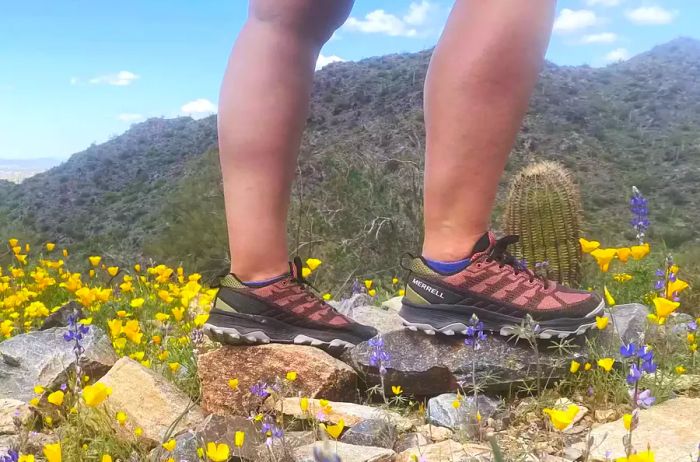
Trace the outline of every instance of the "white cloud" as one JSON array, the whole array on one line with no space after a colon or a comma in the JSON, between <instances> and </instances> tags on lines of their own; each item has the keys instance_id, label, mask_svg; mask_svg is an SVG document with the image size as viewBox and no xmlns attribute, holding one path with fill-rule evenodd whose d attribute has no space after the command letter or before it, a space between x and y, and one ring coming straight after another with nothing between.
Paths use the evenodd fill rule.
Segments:
<instances>
[{"instance_id":1,"label":"white cloud","mask_svg":"<svg viewBox=\"0 0 700 462\"><path fill-rule=\"evenodd\" d=\"M610 43L616 42L618 38L617 34L610 32L604 32L602 33L592 34L586 35L582 37L581 42L585 44Z\"/></svg>"},{"instance_id":2,"label":"white cloud","mask_svg":"<svg viewBox=\"0 0 700 462\"><path fill-rule=\"evenodd\" d=\"M611 51L605 55L604 59L608 62L615 62L624 61L629 59L630 55L628 50L624 48L618 48Z\"/></svg>"},{"instance_id":3,"label":"white cloud","mask_svg":"<svg viewBox=\"0 0 700 462\"><path fill-rule=\"evenodd\" d=\"M599 20L595 12L590 10L573 10L567 8L562 9L555 21L553 28L555 32L567 33L587 28L596 25L599 21Z\"/></svg>"},{"instance_id":4,"label":"white cloud","mask_svg":"<svg viewBox=\"0 0 700 462\"><path fill-rule=\"evenodd\" d=\"M89 80L89 83L94 84L106 84L116 86L125 86L129 85L139 78L140 76L132 72L128 71L121 71L116 73L98 76Z\"/></svg>"},{"instance_id":5,"label":"white cloud","mask_svg":"<svg viewBox=\"0 0 700 462\"><path fill-rule=\"evenodd\" d=\"M606 7L613 7L619 5L624 0L585 0L586 5L591 6L598 6L598 5Z\"/></svg>"},{"instance_id":6,"label":"white cloud","mask_svg":"<svg viewBox=\"0 0 700 462\"><path fill-rule=\"evenodd\" d=\"M637 24L644 25L652 25L669 24L674 20L678 13L677 11L670 11L658 6L643 6L633 10L627 11L626 15L629 20Z\"/></svg>"},{"instance_id":7,"label":"white cloud","mask_svg":"<svg viewBox=\"0 0 700 462\"><path fill-rule=\"evenodd\" d=\"M198 116L200 117L216 113L217 109L216 105L212 102L204 98L200 98L186 103L181 107L181 111L183 114L191 116L195 118Z\"/></svg>"},{"instance_id":8,"label":"white cloud","mask_svg":"<svg viewBox=\"0 0 700 462\"><path fill-rule=\"evenodd\" d=\"M431 12L434 8L433 4L426 0L419 2L412 2L409 6L408 12L401 17L394 14L388 13L384 9L379 9L369 12L362 20L351 16L346 22L344 27L348 29L365 33L378 33L393 36L414 37L420 34L417 27L423 26L428 22Z\"/></svg>"},{"instance_id":9,"label":"white cloud","mask_svg":"<svg viewBox=\"0 0 700 462\"><path fill-rule=\"evenodd\" d=\"M117 116L118 121L119 120L125 122L132 122L139 121L144 119L144 116L142 114L134 113L122 113Z\"/></svg>"},{"instance_id":10,"label":"white cloud","mask_svg":"<svg viewBox=\"0 0 700 462\"><path fill-rule=\"evenodd\" d=\"M336 55L332 55L328 56L320 54L316 63L316 71L324 67L329 64L337 62L342 62L346 60Z\"/></svg>"},{"instance_id":11,"label":"white cloud","mask_svg":"<svg viewBox=\"0 0 700 462\"><path fill-rule=\"evenodd\" d=\"M69 80L70 84L73 85L78 85L80 83L80 79L76 77L71 77Z\"/></svg>"}]
</instances>

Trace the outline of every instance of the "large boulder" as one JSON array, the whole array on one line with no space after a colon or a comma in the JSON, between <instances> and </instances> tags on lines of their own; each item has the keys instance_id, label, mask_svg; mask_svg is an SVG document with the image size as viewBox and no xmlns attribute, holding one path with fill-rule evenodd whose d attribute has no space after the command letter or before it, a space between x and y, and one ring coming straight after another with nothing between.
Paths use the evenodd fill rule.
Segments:
<instances>
[{"instance_id":1,"label":"large boulder","mask_svg":"<svg viewBox=\"0 0 700 462\"><path fill-rule=\"evenodd\" d=\"M360 422L352 427L343 434L340 441L344 443L362 446L367 446L389 448L393 448L397 435L396 428L386 419L369 419Z\"/></svg>"},{"instance_id":2,"label":"large boulder","mask_svg":"<svg viewBox=\"0 0 700 462\"><path fill-rule=\"evenodd\" d=\"M358 306L353 309L349 316L355 321L361 324L372 326L378 330L381 335L392 331L403 329L403 322L396 311L387 310L373 306Z\"/></svg>"},{"instance_id":3,"label":"large boulder","mask_svg":"<svg viewBox=\"0 0 700 462\"><path fill-rule=\"evenodd\" d=\"M453 393L446 393L430 399L428 402L428 411L429 421L433 424L448 428L456 431L461 430L473 430L476 423L476 416L477 408L479 413L484 421L494 415L499 407L499 402L484 395L477 395L476 399L471 395L459 397L459 407L456 407L452 404L458 399L458 395Z\"/></svg>"},{"instance_id":4,"label":"large boulder","mask_svg":"<svg viewBox=\"0 0 700 462\"><path fill-rule=\"evenodd\" d=\"M700 398L681 398L672 399L639 412L639 425L634 431L632 440L633 446L637 451L643 451L650 447L655 454L655 462L666 462L688 460L697 455L700 432L697 427L698 417L700 413ZM592 429L590 436L592 443L590 456L594 461L614 460L625 456L623 438L627 433L621 418L617 421L601 425ZM576 448L584 449L586 444L582 443Z\"/></svg>"},{"instance_id":5,"label":"large boulder","mask_svg":"<svg viewBox=\"0 0 700 462\"><path fill-rule=\"evenodd\" d=\"M207 412L224 415L229 414L247 415L262 403L262 398L251 392L251 387L261 383L272 385L283 380L288 372L293 371L297 373L297 379L287 386L297 395L309 397L318 397L333 400L353 400L357 393L357 375L352 368L321 350L310 346L274 344L251 346L225 346L200 356L198 362L198 372L201 382L202 406ZM239 387L233 390L229 385L229 379L238 379Z\"/></svg>"},{"instance_id":6,"label":"large boulder","mask_svg":"<svg viewBox=\"0 0 700 462\"><path fill-rule=\"evenodd\" d=\"M205 416L201 409L171 382L160 375L127 357L120 359L100 381L111 388L112 392L106 402L111 414L121 411L126 413L127 419L125 426L120 426L115 419L111 419L116 431L126 437L131 437L135 428L140 427L143 432L141 439L147 444L155 445L163 441L167 435L174 435L187 429L194 428L203 421Z\"/></svg>"},{"instance_id":7,"label":"large boulder","mask_svg":"<svg viewBox=\"0 0 700 462\"><path fill-rule=\"evenodd\" d=\"M57 327L41 331L35 331L15 336L0 343L0 399L7 398L29 402L34 396L33 388L36 384L50 389L57 387L66 380L70 372L75 371L76 359L72 343L64 339L67 328ZM92 326L81 342L85 351L81 358L80 367L89 377L102 377L118 359L107 335L99 328Z\"/></svg>"}]
</instances>

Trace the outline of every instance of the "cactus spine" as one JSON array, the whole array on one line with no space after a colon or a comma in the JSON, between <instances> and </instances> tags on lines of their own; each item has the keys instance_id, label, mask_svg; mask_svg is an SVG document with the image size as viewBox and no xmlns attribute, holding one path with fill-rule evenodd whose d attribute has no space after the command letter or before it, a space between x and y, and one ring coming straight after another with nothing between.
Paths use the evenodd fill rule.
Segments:
<instances>
[{"instance_id":1,"label":"cactus spine","mask_svg":"<svg viewBox=\"0 0 700 462\"><path fill-rule=\"evenodd\" d=\"M515 234L520 236L520 241L515 247L515 255L526 260L529 267L533 268L538 263L547 262L547 277L568 285L577 285L580 280L580 271L581 251L579 242L581 214L581 208L579 191L568 171L557 162L543 161L527 166L514 177L510 185L506 205L504 220L504 229L507 234Z\"/></svg>"}]
</instances>

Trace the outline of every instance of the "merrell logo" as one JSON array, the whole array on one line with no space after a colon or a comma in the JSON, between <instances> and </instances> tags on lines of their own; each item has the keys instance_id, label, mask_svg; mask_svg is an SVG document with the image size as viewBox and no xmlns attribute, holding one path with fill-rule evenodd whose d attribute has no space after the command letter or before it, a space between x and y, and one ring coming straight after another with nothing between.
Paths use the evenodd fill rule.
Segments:
<instances>
[{"instance_id":1,"label":"merrell logo","mask_svg":"<svg viewBox=\"0 0 700 462\"><path fill-rule=\"evenodd\" d=\"M435 288L430 286L423 282L415 278L412 281L413 284L422 289L433 294L442 299L444 299L444 297L443 292Z\"/></svg>"}]
</instances>

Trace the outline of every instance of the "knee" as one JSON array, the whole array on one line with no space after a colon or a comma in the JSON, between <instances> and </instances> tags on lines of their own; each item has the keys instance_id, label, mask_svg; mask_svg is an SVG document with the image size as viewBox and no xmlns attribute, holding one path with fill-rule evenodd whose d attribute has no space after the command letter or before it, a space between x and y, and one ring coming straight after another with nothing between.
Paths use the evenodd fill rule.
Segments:
<instances>
[{"instance_id":1,"label":"knee","mask_svg":"<svg viewBox=\"0 0 700 462\"><path fill-rule=\"evenodd\" d=\"M254 20L273 24L309 38L317 42L321 45L330 39L334 31L344 23L348 16L353 4L353 0L251 0L249 17Z\"/></svg>"}]
</instances>

